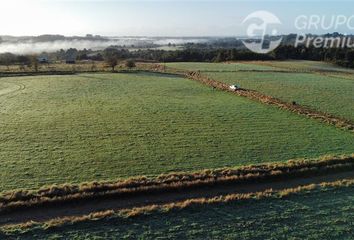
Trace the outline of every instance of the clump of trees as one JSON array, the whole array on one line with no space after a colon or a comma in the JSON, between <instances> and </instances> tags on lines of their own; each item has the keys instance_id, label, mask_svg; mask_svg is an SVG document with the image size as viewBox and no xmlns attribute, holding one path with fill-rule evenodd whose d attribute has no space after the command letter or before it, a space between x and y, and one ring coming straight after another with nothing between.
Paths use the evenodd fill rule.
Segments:
<instances>
[{"instance_id":1,"label":"clump of trees","mask_svg":"<svg viewBox=\"0 0 354 240\"><path fill-rule=\"evenodd\" d=\"M17 62L18 62L18 60L17 56L11 53L4 53L0 55L0 64L6 66L9 71L9 66Z\"/></svg>"},{"instance_id":2,"label":"clump of trees","mask_svg":"<svg viewBox=\"0 0 354 240\"><path fill-rule=\"evenodd\" d=\"M9 66L14 65L18 65L20 70L24 70L27 65L27 67L36 66L37 71L38 70L38 61L36 57L37 56L25 55L17 55L10 53L2 53L4 54L0 54L0 65L6 66L7 68L7 70L9 70ZM37 64L34 64L34 58L37 63Z\"/></svg>"}]
</instances>

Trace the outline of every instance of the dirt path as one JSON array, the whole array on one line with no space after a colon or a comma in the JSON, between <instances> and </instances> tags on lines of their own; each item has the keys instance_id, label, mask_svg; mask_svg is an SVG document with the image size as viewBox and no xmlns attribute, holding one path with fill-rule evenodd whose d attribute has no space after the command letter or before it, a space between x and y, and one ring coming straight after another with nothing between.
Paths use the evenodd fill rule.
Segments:
<instances>
[{"instance_id":1,"label":"dirt path","mask_svg":"<svg viewBox=\"0 0 354 240\"><path fill-rule=\"evenodd\" d=\"M117 210L125 208L138 207L147 205L167 203L185 200L195 198L208 197L206 198L235 193L249 193L263 191L268 189L279 190L315 183L328 182L346 179L354 179L354 170L348 172L344 172L313 177L297 178L284 181L235 184L222 184L210 186L203 186L196 189L189 189L181 191L172 191L159 193L145 194L124 197L112 197L103 199L87 200L83 200L73 203L61 203L56 205L32 207L26 209L16 210L6 213L0 214L0 226L11 224L23 223L31 220L40 222L49 220L55 218L70 216L80 216L89 214L93 212L108 210Z\"/></svg>"}]
</instances>

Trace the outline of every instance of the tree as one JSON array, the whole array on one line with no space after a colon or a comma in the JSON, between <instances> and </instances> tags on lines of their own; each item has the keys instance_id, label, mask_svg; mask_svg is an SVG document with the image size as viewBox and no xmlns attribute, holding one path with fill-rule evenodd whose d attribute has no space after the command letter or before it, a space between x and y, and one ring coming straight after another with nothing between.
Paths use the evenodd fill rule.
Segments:
<instances>
[{"instance_id":1,"label":"tree","mask_svg":"<svg viewBox=\"0 0 354 240\"><path fill-rule=\"evenodd\" d=\"M91 66L91 71L96 71L96 65L94 61L92 61Z\"/></svg>"},{"instance_id":2,"label":"tree","mask_svg":"<svg viewBox=\"0 0 354 240\"><path fill-rule=\"evenodd\" d=\"M354 50L349 50L346 52L346 56L345 57L347 61L352 63L354 60Z\"/></svg>"},{"instance_id":3,"label":"tree","mask_svg":"<svg viewBox=\"0 0 354 240\"><path fill-rule=\"evenodd\" d=\"M31 59L30 64L29 66L33 68L35 72L38 72L39 68L39 63L38 59L36 55L32 55L30 59Z\"/></svg>"},{"instance_id":4,"label":"tree","mask_svg":"<svg viewBox=\"0 0 354 240\"><path fill-rule=\"evenodd\" d=\"M1 54L0 59L0 64L7 66L7 70L9 70L9 67L10 65L15 63L16 61L16 56L14 54L10 53L3 53L5 54Z\"/></svg>"},{"instance_id":5,"label":"tree","mask_svg":"<svg viewBox=\"0 0 354 240\"><path fill-rule=\"evenodd\" d=\"M17 60L16 60L19 65L19 70L21 71L25 71L25 66L28 66L30 64L30 60L31 61L29 56L23 55L19 55L18 57L17 55Z\"/></svg>"},{"instance_id":6,"label":"tree","mask_svg":"<svg viewBox=\"0 0 354 240\"><path fill-rule=\"evenodd\" d=\"M129 69L136 67L135 61L131 59L130 59L126 61L125 66Z\"/></svg>"},{"instance_id":7,"label":"tree","mask_svg":"<svg viewBox=\"0 0 354 240\"><path fill-rule=\"evenodd\" d=\"M78 51L76 48L71 48L67 50L65 55L66 63L73 64L75 63L77 59Z\"/></svg>"},{"instance_id":8,"label":"tree","mask_svg":"<svg viewBox=\"0 0 354 240\"><path fill-rule=\"evenodd\" d=\"M225 61L225 56L223 51L221 49L217 54L215 59L214 62L220 62Z\"/></svg>"},{"instance_id":9,"label":"tree","mask_svg":"<svg viewBox=\"0 0 354 240\"><path fill-rule=\"evenodd\" d=\"M22 65L29 65L31 60L29 56L24 55L21 55L17 56L17 62Z\"/></svg>"},{"instance_id":10,"label":"tree","mask_svg":"<svg viewBox=\"0 0 354 240\"><path fill-rule=\"evenodd\" d=\"M116 71L115 70L115 68L118 64L119 52L116 48L108 48L104 50L104 58L107 65L112 68L112 72Z\"/></svg>"},{"instance_id":11,"label":"tree","mask_svg":"<svg viewBox=\"0 0 354 240\"><path fill-rule=\"evenodd\" d=\"M118 64L118 60L116 56L109 56L105 58L105 61L108 66L112 68L112 72L116 71L115 70L115 68Z\"/></svg>"}]
</instances>

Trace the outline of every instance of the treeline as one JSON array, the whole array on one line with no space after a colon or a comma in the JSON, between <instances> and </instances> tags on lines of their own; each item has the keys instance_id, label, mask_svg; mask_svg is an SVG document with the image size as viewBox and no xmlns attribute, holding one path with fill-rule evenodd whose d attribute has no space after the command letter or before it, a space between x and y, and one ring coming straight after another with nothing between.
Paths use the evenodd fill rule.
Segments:
<instances>
[{"instance_id":1,"label":"treeline","mask_svg":"<svg viewBox=\"0 0 354 240\"><path fill-rule=\"evenodd\" d=\"M320 48L300 46L301 47L296 47L289 45L283 45L268 54L260 54L252 52L248 50L241 49L203 49L189 48L181 50L172 51L158 50L151 49L147 50L130 51L123 49L112 49L108 48L104 51L115 51L117 56L121 57L123 59L137 59L161 62L213 62L234 61L243 60L241 61L256 60L280 60L293 59L304 60L325 61L334 63L346 67L354 67L354 50L349 48Z\"/></svg>"},{"instance_id":2,"label":"treeline","mask_svg":"<svg viewBox=\"0 0 354 240\"><path fill-rule=\"evenodd\" d=\"M282 45L269 54L274 56L275 59L280 60L292 59L322 61L331 62L341 66L345 67L354 68L354 49L348 48L323 48L307 47L309 48L303 46L294 48L296 47L289 45Z\"/></svg>"},{"instance_id":3,"label":"treeline","mask_svg":"<svg viewBox=\"0 0 354 240\"><path fill-rule=\"evenodd\" d=\"M103 58L108 55L112 55L117 56L118 59L132 59L161 62L213 62L234 61L243 60L241 61L256 60L282 60L291 59L306 60L325 61L334 63L346 67L354 67L354 50L349 48L320 48L300 46L296 47L289 45L282 45L268 54L260 54L252 52L248 50L235 48L231 49L203 49L189 48L181 50L169 51L163 50L149 49L133 51L128 51L127 49L111 48L105 49L101 56Z\"/></svg>"},{"instance_id":4,"label":"treeline","mask_svg":"<svg viewBox=\"0 0 354 240\"><path fill-rule=\"evenodd\" d=\"M284 60L289 59L310 60L331 62L346 67L354 67L354 50L349 48L323 48L307 47L303 46L295 47L291 45L282 45L273 51L267 54L258 54L245 49L227 48L212 49L204 48L187 48L180 50L176 50L142 49L131 51L127 49L118 47L109 47L102 51L95 51L88 49L78 50L73 48L66 50L62 50L52 53L43 53L36 56L45 56L52 61L60 61L64 60L69 56L74 56L76 60L80 60L103 61L108 59L112 62L113 57L118 60L134 59L138 61L173 62L212 62L235 61L241 60L245 61L252 60ZM4 53L0 55L0 65L5 65L7 66L15 64L22 65L29 65L34 56L26 55L16 55L9 53Z\"/></svg>"},{"instance_id":5,"label":"treeline","mask_svg":"<svg viewBox=\"0 0 354 240\"><path fill-rule=\"evenodd\" d=\"M160 62L218 62L236 60L270 60L274 59L272 56L263 54L258 54L247 50L227 49L207 50L209 49L196 49L188 49L172 51L156 50L142 50L130 53L133 55L130 57L140 59L157 61Z\"/></svg>"},{"instance_id":6,"label":"treeline","mask_svg":"<svg viewBox=\"0 0 354 240\"><path fill-rule=\"evenodd\" d=\"M20 70L24 70L25 66L29 67L33 67L37 72L39 63L37 57L33 55L17 55L10 53L2 53L4 54L0 54L0 65L6 66L9 70L10 65L19 65L20 69Z\"/></svg>"}]
</instances>

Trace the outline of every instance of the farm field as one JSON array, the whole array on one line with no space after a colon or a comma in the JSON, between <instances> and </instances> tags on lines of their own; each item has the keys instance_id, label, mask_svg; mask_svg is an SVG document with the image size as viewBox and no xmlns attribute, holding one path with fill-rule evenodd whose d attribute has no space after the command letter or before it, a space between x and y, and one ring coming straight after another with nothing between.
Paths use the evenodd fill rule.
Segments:
<instances>
[{"instance_id":1,"label":"farm field","mask_svg":"<svg viewBox=\"0 0 354 240\"><path fill-rule=\"evenodd\" d=\"M256 64L253 62L248 63L244 62L232 63L218 63L186 62L182 62L178 63L166 63L166 66L172 67L180 69L187 70L206 72L223 72L246 71L287 71L287 69L270 66L263 64Z\"/></svg>"},{"instance_id":2,"label":"farm field","mask_svg":"<svg viewBox=\"0 0 354 240\"><path fill-rule=\"evenodd\" d=\"M345 73L349 73L353 74L354 70L352 69L341 67L337 65L330 63L317 61L301 60L288 60L284 61L256 61L246 62L249 64L253 64L278 68L281 68L296 71L309 71L328 72Z\"/></svg>"},{"instance_id":3,"label":"farm field","mask_svg":"<svg viewBox=\"0 0 354 240\"><path fill-rule=\"evenodd\" d=\"M142 175L154 175L174 171L188 171L267 162L284 161L296 158L309 158L329 154L350 154L354 152L354 134L297 115L226 93L214 90L195 82L175 76L148 73L120 74L106 74L89 74L0 78L0 91L11 88L6 94L0 95L0 167L0 191L24 188L37 188L44 185L59 183L77 183L86 181L107 180Z\"/></svg>"},{"instance_id":4,"label":"farm field","mask_svg":"<svg viewBox=\"0 0 354 240\"><path fill-rule=\"evenodd\" d=\"M256 90L260 92L280 99L284 101L290 102L294 101L299 104L320 111L324 112L350 120L354 122L354 81L351 74L335 73L328 75L306 72L277 72L266 71L262 72L252 71L241 71L247 69L251 69L252 63L249 63L245 69L244 63L223 64L219 63L212 64L208 63L203 64L201 63L197 65L192 62L189 66L185 63L174 63L167 66L178 68L194 70L199 70L214 79L220 81L230 84L237 84L244 88ZM258 67L283 66L289 66L293 63L281 62L270 62L264 65L258 62L254 62L254 69L258 69ZM218 69L233 69L240 69L231 72L225 71L215 71ZM313 62L310 62L308 68L311 68ZM323 68L329 64L322 64ZM338 71L342 69L347 69L337 67ZM303 65L297 66L295 63L295 67L299 67Z\"/></svg>"},{"instance_id":5,"label":"farm field","mask_svg":"<svg viewBox=\"0 0 354 240\"><path fill-rule=\"evenodd\" d=\"M192 206L179 210L172 210L168 212L156 212L129 218L113 217L100 220L83 222L47 230L39 229L17 236L20 239L29 239L34 237L38 239L128 239L163 239L167 238L192 239L322 239L352 239L354 235L352 227L354 219L353 211L354 201L354 187L349 187L324 190L315 190L281 198L238 201L226 203L210 204Z\"/></svg>"},{"instance_id":6,"label":"farm field","mask_svg":"<svg viewBox=\"0 0 354 240\"><path fill-rule=\"evenodd\" d=\"M186 3L182 1L5 1L1 2L1 18L4 25L0 30L0 240L115 240L119 239L244 240L354 240L354 30L351 26L350 6L330 1L324 3L292 1L193 1Z\"/></svg>"}]
</instances>

